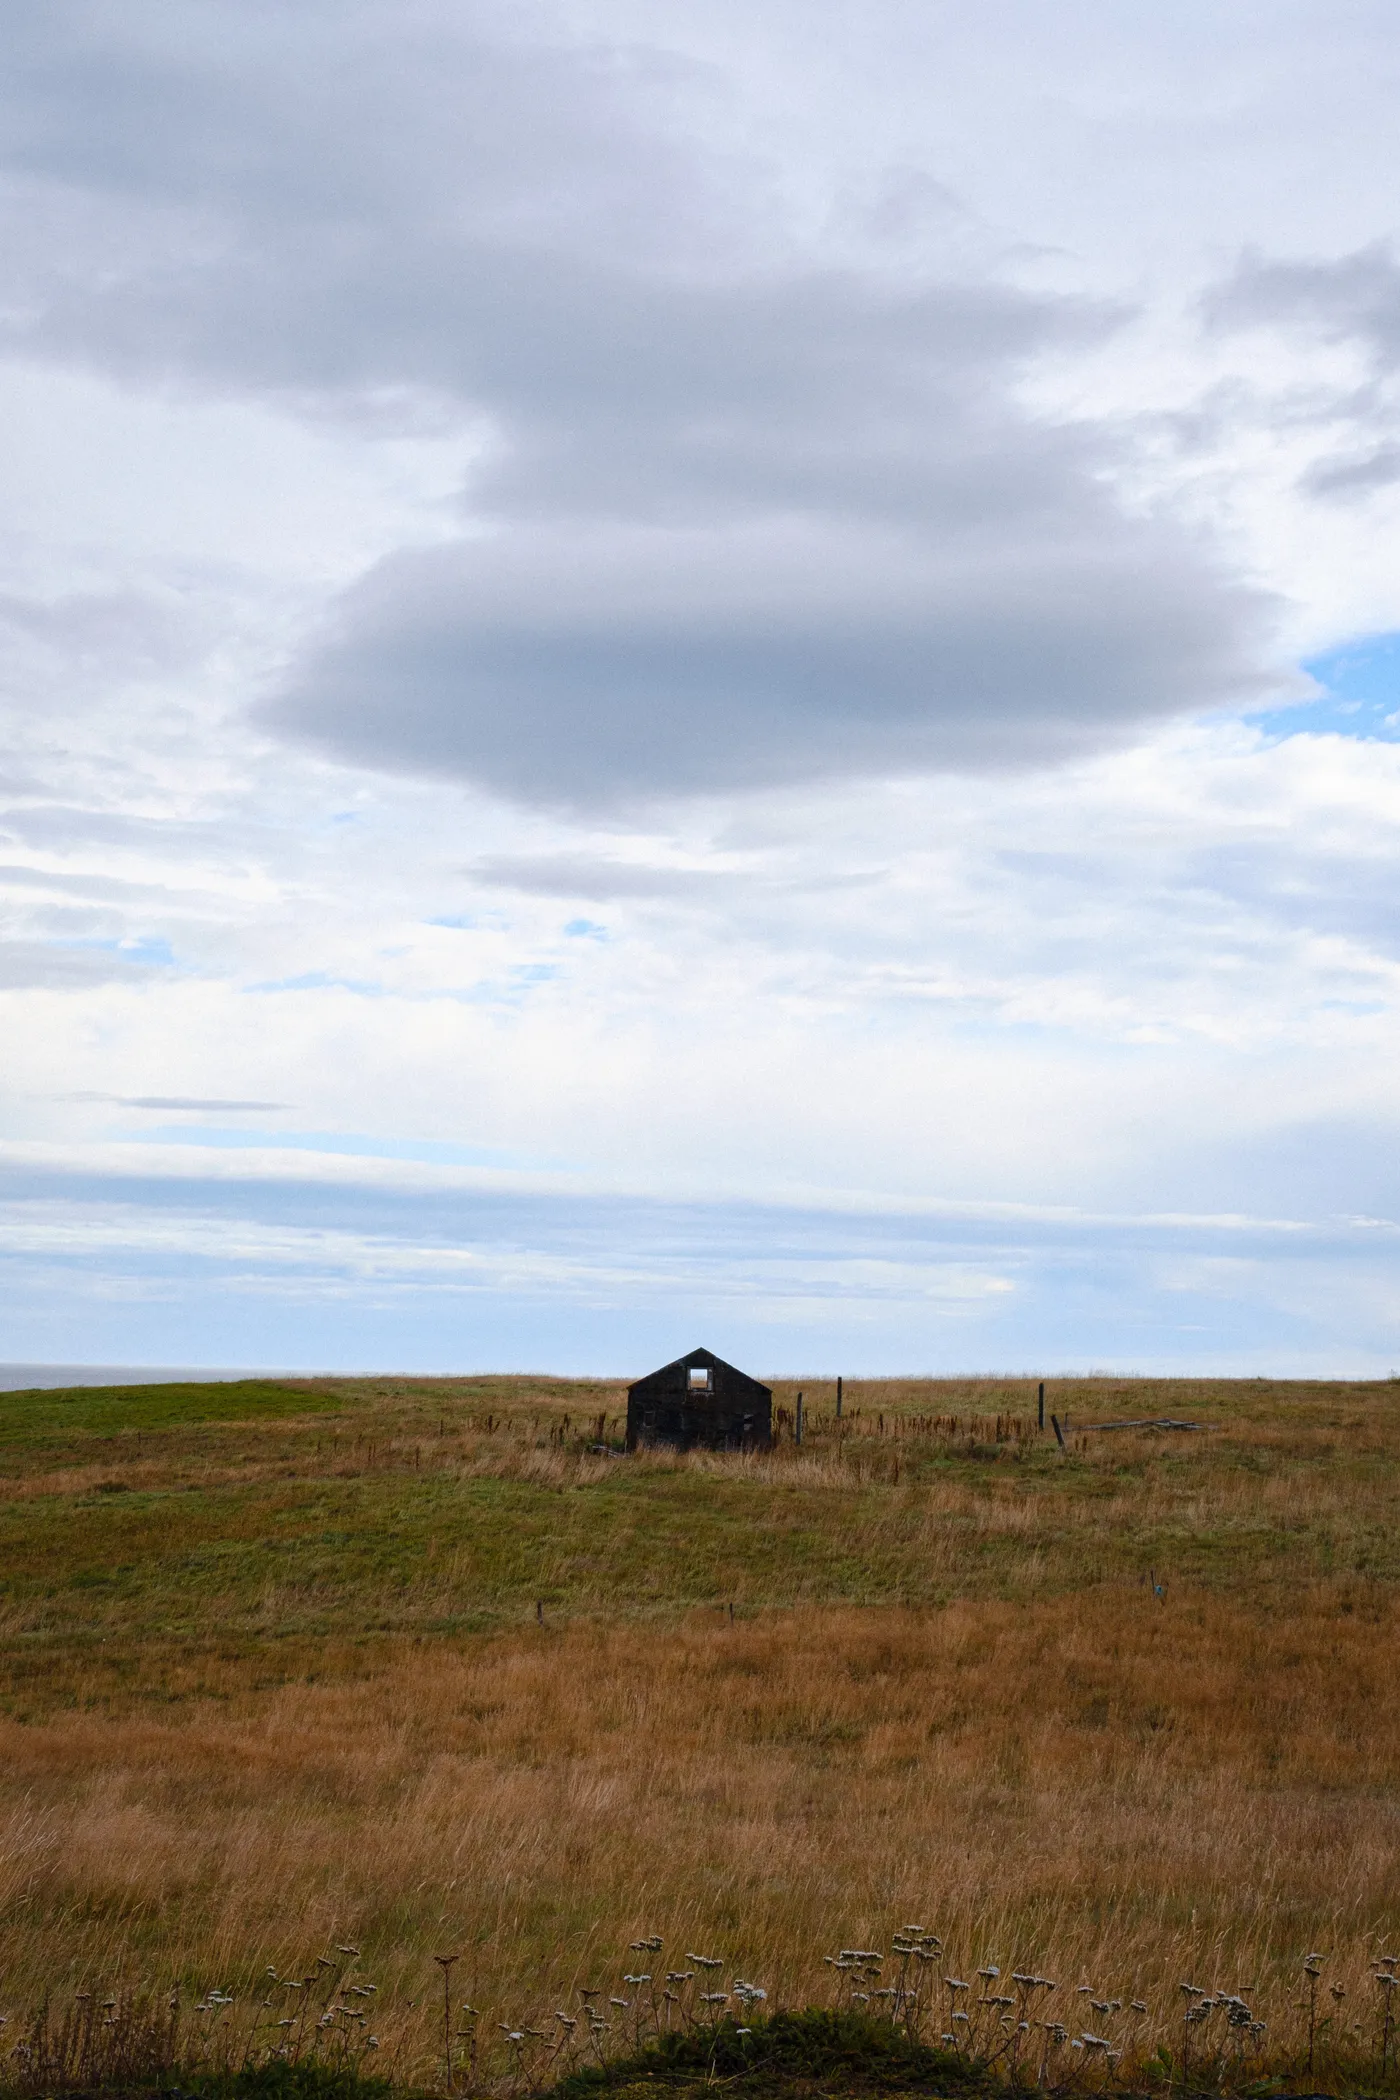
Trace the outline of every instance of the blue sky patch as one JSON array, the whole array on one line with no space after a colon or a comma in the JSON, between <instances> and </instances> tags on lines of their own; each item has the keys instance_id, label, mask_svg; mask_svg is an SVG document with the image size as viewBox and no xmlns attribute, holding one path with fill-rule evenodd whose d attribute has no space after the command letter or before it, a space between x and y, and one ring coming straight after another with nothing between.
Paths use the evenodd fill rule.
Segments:
<instances>
[{"instance_id":1,"label":"blue sky patch","mask_svg":"<svg viewBox=\"0 0 1400 2100\"><path fill-rule=\"evenodd\" d=\"M294 991L346 990L363 997L380 998L385 997L385 987L379 982L332 975L322 971L312 971L281 979L256 982L243 987L248 993L276 993Z\"/></svg>"},{"instance_id":2,"label":"blue sky patch","mask_svg":"<svg viewBox=\"0 0 1400 2100\"><path fill-rule=\"evenodd\" d=\"M1293 707L1272 708L1250 717L1270 735L1331 734L1391 742L1400 741L1400 632L1367 637L1304 661L1302 667L1324 689L1316 698Z\"/></svg>"},{"instance_id":3,"label":"blue sky patch","mask_svg":"<svg viewBox=\"0 0 1400 2100\"><path fill-rule=\"evenodd\" d=\"M369 1134L316 1131L291 1132L194 1124L158 1126L133 1137L125 1129L115 1133L117 1142L194 1145L223 1150L270 1150L308 1152L360 1158L410 1161L437 1165L539 1170L541 1162L514 1151L440 1141L384 1138Z\"/></svg>"},{"instance_id":4,"label":"blue sky patch","mask_svg":"<svg viewBox=\"0 0 1400 2100\"><path fill-rule=\"evenodd\" d=\"M141 936L133 938L54 937L46 943L49 947L100 952L113 954L128 962L144 966L176 967L177 960L168 940L161 936Z\"/></svg>"}]
</instances>

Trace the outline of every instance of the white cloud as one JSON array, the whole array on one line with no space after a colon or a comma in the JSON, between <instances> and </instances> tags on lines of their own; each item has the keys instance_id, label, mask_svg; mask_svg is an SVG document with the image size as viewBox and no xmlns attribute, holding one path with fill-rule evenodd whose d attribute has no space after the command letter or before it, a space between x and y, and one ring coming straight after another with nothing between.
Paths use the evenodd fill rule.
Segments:
<instances>
[{"instance_id":1,"label":"white cloud","mask_svg":"<svg viewBox=\"0 0 1400 2100\"><path fill-rule=\"evenodd\" d=\"M524 801L597 803L824 777L1036 762L1121 738L1152 719L1262 693L1280 674L1267 649L1264 595L1233 575L1200 528L1125 510L1110 484L1125 438L1101 422L1035 417L1014 396L1028 365L1100 338L1116 316L1090 301L1013 288L990 253L920 270L803 259L771 207L765 242L749 239L755 201L722 157L673 134L686 94L597 51L511 47L444 18L395 23L394 65L384 66L368 9L349 28L311 14L212 48L147 18L28 27L13 74L16 202L45 228L9 326L14 347L122 375L358 418L391 408L481 434L483 451L462 498L472 526L450 548L390 556L352 592L260 718L353 762L461 776ZM337 47L311 107L290 85L327 35ZM109 251L98 268L90 237L100 222Z\"/></svg>"},{"instance_id":2,"label":"white cloud","mask_svg":"<svg viewBox=\"0 0 1400 2100\"><path fill-rule=\"evenodd\" d=\"M0 801L0 990L6 1021L4 1242L32 1353L263 1362L392 1360L407 1336L434 1360L609 1362L671 1354L675 1322L763 1350L863 1351L867 1362L1389 1363L1388 1237L1394 1186L1397 747L1248 729L1238 710L1288 682L1277 633L1303 652L1399 621L1394 450L1391 24L1383 10L1040 10L817 9L634 8L625 0L508 21L488 10L70 4L18 28L0 114L15 265L3 305L0 628L10 749ZM103 1307L90 1348L65 1332L73 1305Z\"/></svg>"}]
</instances>

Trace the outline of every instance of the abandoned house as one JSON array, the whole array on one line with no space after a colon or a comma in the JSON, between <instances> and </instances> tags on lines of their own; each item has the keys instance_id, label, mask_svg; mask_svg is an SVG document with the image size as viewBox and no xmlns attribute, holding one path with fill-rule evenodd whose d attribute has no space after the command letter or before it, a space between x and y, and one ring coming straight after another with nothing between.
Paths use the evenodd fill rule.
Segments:
<instances>
[{"instance_id":1,"label":"abandoned house","mask_svg":"<svg viewBox=\"0 0 1400 2100\"><path fill-rule=\"evenodd\" d=\"M723 1450L766 1449L771 1441L772 1391L701 1347L630 1385L628 1394L627 1447L663 1445L684 1450L697 1447Z\"/></svg>"}]
</instances>

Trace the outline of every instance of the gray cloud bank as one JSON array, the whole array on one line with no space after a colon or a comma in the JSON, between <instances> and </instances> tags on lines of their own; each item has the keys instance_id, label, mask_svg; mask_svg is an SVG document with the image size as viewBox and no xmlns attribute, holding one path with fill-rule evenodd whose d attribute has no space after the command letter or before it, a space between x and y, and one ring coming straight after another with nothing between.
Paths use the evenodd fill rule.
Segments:
<instances>
[{"instance_id":1,"label":"gray cloud bank","mask_svg":"<svg viewBox=\"0 0 1400 2100\"><path fill-rule=\"evenodd\" d=\"M165 1096L128 1096L100 1093L82 1093L73 1098L105 1102L119 1106L146 1111L168 1111L214 1113L235 1113L275 1111L285 1109L290 1104L268 1100L232 1099L213 1097Z\"/></svg>"},{"instance_id":2,"label":"gray cloud bank","mask_svg":"<svg viewBox=\"0 0 1400 2100\"><path fill-rule=\"evenodd\" d=\"M19 939L0 939L0 990L89 990L99 985L149 980L154 973L150 965L117 949L114 944L91 944Z\"/></svg>"},{"instance_id":3,"label":"gray cloud bank","mask_svg":"<svg viewBox=\"0 0 1400 2100\"><path fill-rule=\"evenodd\" d=\"M1400 444L1394 383L1400 364L1400 266L1389 241L1377 241L1346 255L1324 259L1280 259L1249 250L1232 273L1207 294L1201 305L1207 325L1218 331L1264 329L1350 346L1361 354L1364 376L1358 384L1349 378L1325 388L1321 415L1349 433L1341 449L1317 459L1299 478L1305 495L1343 502L1361 500L1400 481Z\"/></svg>"},{"instance_id":4,"label":"gray cloud bank","mask_svg":"<svg viewBox=\"0 0 1400 2100\"><path fill-rule=\"evenodd\" d=\"M1017 391L1039 360L1101 337L1115 318L1086 304L1018 291L932 254L913 272L800 256L767 197L766 173L700 147L691 102L716 86L653 54L509 43L468 7L238 8L204 3L180 9L60 5L17 24L0 114L18 267L0 338L19 353L92 363L130 378L260 396L304 412L475 429L483 445L455 543L391 556L349 593L261 709L262 723L354 764L461 778L521 801L586 807L835 776L1040 763L1124 739L1152 719L1254 693L1264 677L1267 609L1192 532L1164 515L1129 514L1111 488L1123 441L1107 428L1037 419Z\"/></svg>"},{"instance_id":5,"label":"gray cloud bank","mask_svg":"<svg viewBox=\"0 0 1400 2100\"><path fill-rule=\"evenodd\" d=\"M1346 255L1329 259L1277 259L1252 251L1245 253L1232 275L1208 293L1202 305L1209 323L1219 328L1281 325L1313 329L1329 341L1352 340L1363 345L1379 370L1392 370L1400 364L1400 269L1389 241L1379 241Z\"/></svg>"},{"instance_id":6,"label":"gray cloud bank","mask_svg":"<svg viewBox=\"0 0 1400 2100\"><path fill-rule=\"evenodd\" d=\"M992 531L832 515L772 515L729 525L515 529L491 541L397 557L385 563L343 604L331 634L299 669L265 716L361 763L468 777L518 799L579 804L821 778L1054 760L1119 738L1155 715L1223 701L1249 688L1251 607L1165 529L1130 525L1069 483L1059 515L1030 522L1009 504Z\"/></svg>"}]
</instances>

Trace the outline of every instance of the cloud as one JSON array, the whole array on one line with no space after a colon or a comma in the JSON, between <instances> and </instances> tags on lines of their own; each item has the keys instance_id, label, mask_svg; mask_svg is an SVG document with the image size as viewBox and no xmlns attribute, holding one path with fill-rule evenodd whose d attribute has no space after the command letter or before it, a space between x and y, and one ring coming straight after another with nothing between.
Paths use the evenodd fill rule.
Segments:
<instances>
[{"instance_id":1,"label":"cloud","mask_svg":"<svg viewBox=\"0 0 1400 2100\"><path fill-rule=\"evenodd\" d=\"M9 991L29 989L85 991L106 983L146 980L154 973L150 959L141 954L120 950L114 942L68 943L15 939L0 941L0 990Z\"/></svg>"},{"instance_id":2,"label":"cloud","mask_svg":"<svg viewBox=\"0 0 1400 2100\"><path fill-rule=\"evenodd\" d=\"M3 330L15 348L148 378L280 394L304 406L315 392L370 404L387 389L472 400L506 367L525 389L563 353L545 329L520 337L520 306L541 294L540 262L552 258L558 304L567 303L564 263L624 253L659 257L679 239L704 245L707 205L689 157L660 120L686 72L677 62L605 49L554 49L490 33L490 9L314 5L278 13L198 0L179 23L139 0L122 12L63 3L18 27L0 100L14 297Z\"/></svg>"},{"instance_id":3,"label":"cloud","mask_svg":"<svg viewBox=\"0 0 1400 2100\"><path fill-rule=\"evenodd\" d=\"M735 915L744 901L787 893L815 896L835 890L862 889L879 880L878 872L868 869L778 871L770 867L656 864L585 853L489 855L463 870L476 885L535 896L607 902L637 900L715 906Z\"/></svg>"},{"instance_id":4,"label":"cloud","mask_svg":"<svg viewBox=\"0 0 1400 2100\"><path fill-rule=\"evenodd\" d=\"M664 898L680 899L727 889L750 878L725 869L661 867L586 854L500 854L481 859L465 871L476 884L550 898L585 897L600 901Z\"/></svg>"},{"instance_id":5,"label":"cloud","mask_svg":"<svg viewBox=\"0 0 1400 2100\"><path fill-rule=\"evenodd\" d=\"M146 1111L193 1111L207 1113L236 1113L284 1110L291 1104L276 1101L175 1096L128 1096L94 1093L83 1093L72 1097L78 1099L109 1102L115 1105Z\"/></svg>"},{"instance_id":6,"label":"cloud","mask_svg":"<svg viewBox=\"0 0 1400 2100\"><path fill-rule=\"evenodd\" d=\"M478 1367L513 1333L515 1355L537 1350L610 1375L662 1358L677 1334L702 1333L758 1368L850 1365L883 1372L995 1362L1047 1370L1086 1358L1081 1334L1093 1333L1093 1362L1218 1364L1224 1320L1248 1367L1337 1369L1336 1308L1345 1306L1347 1367L1389 1363L1396 1227L1390 1219L1082 1212L1034 1205L668 1202L621 1195L604 1187L547 1188L404 1163L216 1155L193 1145L179 1156L108 1145L54 1155L42 1147L0 1147L0 1266L23 1317L17 1345L39 1359L71 1333L73 1299L80 1294L88 1344L103 1351L135 1330L180 1339L185 1361L255 1359L359 1369L376 1362L425 1369Z\"/></svg>"},{"instance_id":7,"label":"cloud","mask_svg":"<svg viewBox=\"0 0 1400 2100\"><path fill-rule=\"evenodd\" d=\"M1377 490L1390 487L1400 480L1400 443L1386 443L1359 456L1319 461L1304 472L1299 483L1307 494L1344 499L1361 498Z\"/></svg>"},{"instance_id":8,"label":"cloud","mask_svg":"<svg viewBox=\"0 0 1400 2100\"><path fill-rule=\"evenodd\" d=\"M272 16L207 5L176 33L159 9L62 9L23 28L3 109L22 284L5 327L13 349L353 417L439 418L478 433L481 449L454 544L390 556L344 598L259 712L262 726L355 765L469 781L516 801L581 808L843 777L1041 764L1132 737L1154 719L1254 696L1267 673L1267 607L1193 530L1114 496L1129 441L1105 424L1033 414L1022 384L1043 362L1101 342L1123 316L1088 301L1013 288L968 254L968 229L903 273L833 264L797 241L765 170L704 146L697 108L716 85L696 68L641 51L512 43L480 15L366 6Z\"/></svg>"},{"instance_id":9,"label":"cloud","mask_svg":"<svg viewBox=\"0 0 1400 2100\"><path fill-rule=\"evenodd\" d=\"M1396 1362L1393 1235L1326 1235L1328 1212L1396 1216L1394 816L1400 773L1380 667L1358 696L1318 652L1397 626L1390 535L1397 266L1377 233L1387 24L1345 28L1317 4L1244 39L1203 10L724 8L500 8L494 0L56 1L12 12L0 89L5 455L0 651L17 755L3 810L7 1119L80 1169L93 1130L114 1138L100 1173L11 1186L13 1350L87 1355L160 1361L648 1364L700 1334L739 1360L863 1364L1138 1360ZM1269 610L1241 574L1291 594L1290 635L1326 690L1292 716L1144 729L1178 710L1265 699ZM1011 1280L960 1342L929 1322L964 1277ZM1250 239L1208 339L1190 324L1201 282ZM602 41L628 21L706 62ZM1299 1222L1288 1234L1201 1222L1212 1210ZM494 1162L447 1197L432 1161ZM519 819L522 799L586 820Z\"/></svg>"},{"instance_id":10,"label":"cloud","mask_svg":"<svg viewBox=\"0 0 1400 2100\"><path fill-rule=\"evenodd\" d=\"M1342 255L1323 259L1283 259L1252 249L1243 254L1232 273L1205 292L1200 308L1208 330L1218 335L1261 330L1273 336L1273 351L1284 350L1283 385L1253 382L1253 390L1265 409L1261 425L1277 439L1283 432L1321 440L1322 450L1296 474L1295 486L1303 497L1358 507L1400 483L1400 408L1393 383L1400 368L1400 268L1390 243L1382 240Z\"/></svg>"},{"instance_id":11,"label":"cloud","mask_svg":"<svg viewBox=\"0 0 1400 2100\"><path fill-rule=\"evenodd\" d=\"M1059 520L1002 515L999 531L906 529L864 519L775 517L718 528L537 529L500 540L395 557L346 600L328 637L298 668L262 718L354 763L468 779L519 800L578 807L821 779L1045 763L1127 738L1153 718L1269 690L1258 655L1263 603L1228 586L1173 533L1112 516L1071 484Z\"/></svg>"},{"instance_id":12,"label":"cloud","mask_svg":"<svg viewBox=\"0 0 1400 2100\"><path fill-rule=\"evenodd\" d=\"M49 709L109 699L113 692L189 666L194 645L189 620L150 593L128 590L56 592L48 597L0 589L0 675L7 689L45 698Z\"/></svg>"},{"instance_id":13,"label":"cloud","mask_svg":"<svg viewBox=\"0 0 1400 2100\"><path fill-rule=\"evenodd\" d=\"M1308 329L1331 341L1354 341L1364 347L1380 370L1393 370L1400 362L1400 269L1389 241L1377 241L1343 256L1321 260L1283 260L1251 250L1243 256L1232 274L1207 292L1201 305L1207 322L1215 328L1283 327Z\"/></svg>"}]
</instances>

